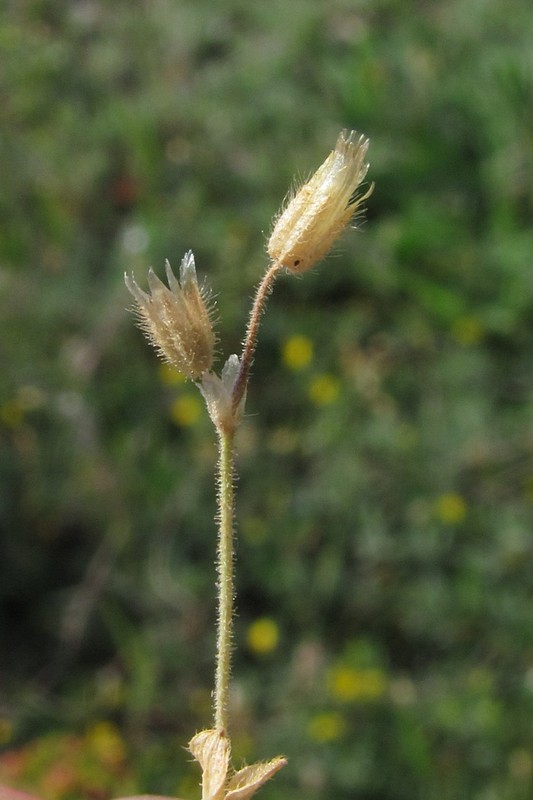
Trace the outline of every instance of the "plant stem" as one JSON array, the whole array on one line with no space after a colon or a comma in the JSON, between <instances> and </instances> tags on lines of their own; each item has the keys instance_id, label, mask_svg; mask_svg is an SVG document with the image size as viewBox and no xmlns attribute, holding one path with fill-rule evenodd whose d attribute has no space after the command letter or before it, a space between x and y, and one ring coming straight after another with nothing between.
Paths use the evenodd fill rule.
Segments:
<instances>
[{"instance_id":1,"label":"plant stem","mask_svg":"<svg viewBox=\"0 0 533 800\"><path fill-rule=\"evenodd\" d=\"M228 703L231 661L234 595L234 577L233 573L234 551L234 438L240 415L236 412L246 391L250 369L255 351L261 315L281 266L278 262L274 262L266 272L257 290L250 315L241 358L240 368L232 394L232 419L215 423L217 429L219 453L217 481L218 525L217 569L218 575L218 617L214 704L214 728L228 736Z\"/></svg>"},{"instance_id":2,"label":"plant stem","mask_svg":"<svg viewBox=\"0 0 533 800\"><path fill-rule=\"evenodd\" d=\"M227 734L228 728L228 702L231 662L234 593L233 559L234 511L234 430L217 429L219 456L218 465L218 536L217 559L218 583L218 620L216 666L214 700L214 720L216 729Z\"/></svg>"},{"instance_id":3,"label":"plant stem","mask_svg":"<svg viewBox=\"0 0 533 800\"><path fill-rule=\"evenodd\" d=\"M282 267L278 262L273 262L265 274L257 289L250 315L243 347L240 370L233 391L233 409L236 410L246 390L251 366L256 347L258 331L261 317L266 301L272 290L274 282Z\"/></svg>"}]
</instances>

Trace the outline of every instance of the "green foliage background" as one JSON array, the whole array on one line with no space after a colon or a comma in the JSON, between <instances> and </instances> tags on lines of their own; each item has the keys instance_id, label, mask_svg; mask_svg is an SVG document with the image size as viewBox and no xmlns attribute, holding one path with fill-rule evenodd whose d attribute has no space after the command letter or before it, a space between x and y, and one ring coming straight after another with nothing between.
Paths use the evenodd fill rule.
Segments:
<instances>
[{"instance_id":1,"label":"green foliage background","mask_svg":"<svg viewBox=\"0 0 533 800\"><path fill-rule=\"evenodd\" d=\"M0 23L0 294L1 637L0 642L0 779L55 800L106 797L132 791L198 796L198 774L183 748L194 731L209 724L214 642L214 437L205 411L198 414L193 386L171 383L131 321L122 272L133 269L141 285L148 265L177 264L188 248L218 297L221 354L238 352L251 294L265 267L264 238L294 175L305 176L322 162L342 127L361 129L371 138L369 178L377 184L361 231L346 235L336 254L309 275L280 279L266 315L239 446L238 605L233 714L236 762L287 754L290 764L261 795L289 800L529 800L533 795L533 268L533 18L528 0L373 0L195 0L108 3L95 0L7 0ZM279 645L263 655L247 643L251 624L265 617L279 634ZM296 334L313 347L313 358L296 371L283 360L284 348ZM102 745L91 767L91 730Z\"/></svg>"}]
</instances>

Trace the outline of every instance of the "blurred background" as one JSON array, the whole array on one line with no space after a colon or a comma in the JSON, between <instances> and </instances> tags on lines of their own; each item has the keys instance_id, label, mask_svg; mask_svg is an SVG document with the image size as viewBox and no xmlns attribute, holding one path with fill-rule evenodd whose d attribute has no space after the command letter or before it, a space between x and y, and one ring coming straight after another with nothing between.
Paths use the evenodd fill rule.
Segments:
<instances>
[{"instance_id":1,"label":"blurred background","mask_svg":"<svg viewBox=\"0 0 533 800\"><path fill-rule=\"evenodd\" d=\"M533 795L533 227L533 20L529 0L327 0L150 0L6 0L0 24L0 358L0 744L0 781L54 800L98 800L139 791L199 798L199 771L183 748L196 730L209 725L214 651L214 434L197 390L159 362L135 327L122 273L133 270L142 287L150 264L162 275L166 256L176 268L188 248L218 298L220 353L238 352L254 287L266 267L265 239L287 189L322 163L343 127L371 136L369 179L377 184L359 231L348 233L327 261L303 277L280 278L265 316L238 451L238 594L232 711L235 763L286 754L290 765L260 792L264 800L529 800Z\"/></svg>"}]
</instances>

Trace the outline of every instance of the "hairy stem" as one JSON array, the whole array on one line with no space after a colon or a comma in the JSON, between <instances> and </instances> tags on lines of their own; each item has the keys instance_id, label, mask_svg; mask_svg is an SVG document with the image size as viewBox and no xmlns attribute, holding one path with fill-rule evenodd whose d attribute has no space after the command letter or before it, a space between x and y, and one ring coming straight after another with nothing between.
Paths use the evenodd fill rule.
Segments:
<instances>
[{"instance_id":1,"label":"hairy stem","mask_svg":"<svg viewBox=\"0 0 533 800\"><path fill-rule=\"evenodd\" d=\"M219 458L218 463L218 539L217 560L218 582L218 620L216 666L214 700L214 720L216 729L227 734L228 728L228 702L231 662L234 591L233 560L234 510L234 457L233 430L218 429Z\"/></svg>"},{"instance_id":2,"label":"hairy stem","mask_svg":"<svg viewBox=\"0 0 533 800\"><path fill-rule=\"evenodd\" d=\"M218 618L216 663L214 701L214 723L216 729L228 735L228 702L231 662L234 596L234 577L233 573L234 551L234 437L239 418L237 410L246 391L250 369L255 351L261 315L278 273L282 266L276 261L269 267L257 289L251 312L245 337L239 372L232 392L232 420L216 423L219 450L218 471L218 537L217 560L218 584Z\"/></svg>"},{"instance_id":3,"label":"hairy stem","mask_svg":"<svg viewBox=\"0 0 533 800\"><path fill-rule=\"evenodd\" d=\"M233 409L236 410L246 390L250 369L252 364L257 342L257 338L261 317L266 301L272 290L275 279L282 268L279 262L273 262L265 274L257 289L250 315L244 341L240 370L233 391Z\"/></svg>"}]
</instances>

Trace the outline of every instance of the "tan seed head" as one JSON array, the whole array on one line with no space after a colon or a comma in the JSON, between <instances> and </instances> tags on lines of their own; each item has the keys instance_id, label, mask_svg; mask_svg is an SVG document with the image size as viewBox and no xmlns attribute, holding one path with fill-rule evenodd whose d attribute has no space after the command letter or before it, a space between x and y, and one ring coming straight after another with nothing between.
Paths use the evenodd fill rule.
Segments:
<instances>
[{"instance_id":1,"label":"tan seed head","mask_svg":"<svg viewBox=\"0 0 533 800\"><path fill-rule=\"evenodd\" d=\"M338 138L335 148L307 183L303 185L282 211L275 222L266 250L271 258L295 274L305 272L325 256L364 200L371 194L373 186L362 196L357 195L358 188L365 177L369 166L365 161L369 140L363 135L359 135L354 131L342 131Z\"/></svg>"},{"instance_id":2,"label":"tan seed head","mask_svg":"<svg viewBox=\"0 0 533 800\"><path fill-rule=\"evenodd\" d=\"M211 319L213 306L210 302L208 292L198 286L193 253L188 251L181 262L179 283L174 275L168 261L166 263L166 272L169 288L164 285L150 268L148 274L149 294L140 289L132 276L125 275L126 286L136 300L136 311L141 329L164 360L187 377L194 380L198 379L212 367L216 341Z\"/></svg>"}]
</instances>

